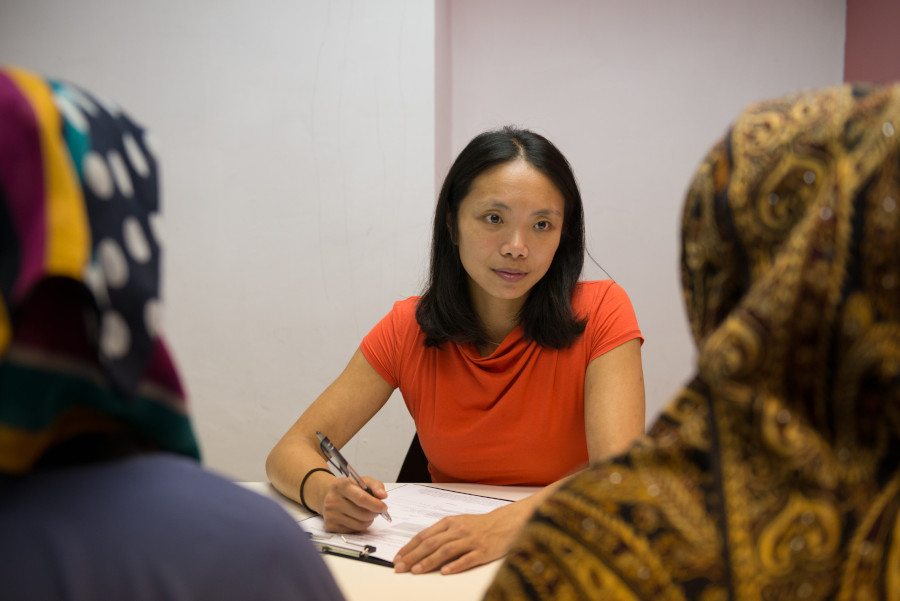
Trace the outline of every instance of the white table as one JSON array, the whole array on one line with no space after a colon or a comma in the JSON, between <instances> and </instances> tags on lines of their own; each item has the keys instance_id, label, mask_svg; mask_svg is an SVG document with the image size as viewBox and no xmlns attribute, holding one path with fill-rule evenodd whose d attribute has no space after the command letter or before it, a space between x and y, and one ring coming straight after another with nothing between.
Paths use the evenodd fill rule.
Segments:
<instances>
[{"instance_id":1,"label":"white table","mask_svg":"<svg viewBox=\"0 0 900 601\"><path fill-rule=\"evenodd\" d=\"M332 555L323 555L324 560L348 601L419 601L423 599L430 601L461 601L481 599L499 567L501 562L497 561L457 574L445 576L438 572L416 575L408 573L398 574L390 568ZM446 489L504 499L518 500L539 489L530 487L509 487L472 484L431 484ZM299 521L311 515L298 504L280 494L267 482L245 482L241 485L273 499L280 503L290 515ZM385 483L388 490L400 485Z\"/></svg>"}]
</instances>

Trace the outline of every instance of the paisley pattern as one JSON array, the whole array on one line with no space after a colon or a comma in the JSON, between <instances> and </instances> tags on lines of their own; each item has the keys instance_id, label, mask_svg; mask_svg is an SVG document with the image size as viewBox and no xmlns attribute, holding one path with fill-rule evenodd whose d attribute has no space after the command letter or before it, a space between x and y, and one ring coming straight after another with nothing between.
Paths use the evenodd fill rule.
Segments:
<instances>
[{"instance_id":1,"label":"paisley pattern","mask_svg":"<svg viewBox=\"0 0 900 601\"><path fill-rule=\"evenodd\" d=\"M701 164L687 196L683 217L682 280L689 319L699 351L697 375L665 409L649 433L625 454L578 475L543 504L525 528L487 594L487 599L664 599L737 600L900 599L900 175L900 87L841 87L803 93L750 106Z\"/></svg>"}]
</instances>

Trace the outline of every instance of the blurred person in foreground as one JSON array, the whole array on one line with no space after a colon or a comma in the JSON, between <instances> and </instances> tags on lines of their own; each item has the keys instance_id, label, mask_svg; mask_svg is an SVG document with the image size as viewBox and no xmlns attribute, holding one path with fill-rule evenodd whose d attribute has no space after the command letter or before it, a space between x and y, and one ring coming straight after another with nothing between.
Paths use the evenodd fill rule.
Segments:
<instances>
[{"instance_id":1,"label":"blurred person in foreground","mask_svg":"<svg viewBox=\"0 0 900 601\"><path fill-rule=\"evenodd\" d=\"M0 68L0 594L4 599L151 600L342 599L323 562L294 521L272 501L203 470L179 379L158 330L160 249L157 163L148 133L111 102L66 83L48 80L18 68Z\"/></svg>"},{"instance_id":2,"label":"blurred person in foreground","mask_svg":"<svg viewBox=\"0 0 900 601\"><path fill-rule=\"evenodd\" d=\"M755 599L898 599L900 586L900 206L900 87L847 86L799 94L750 106L703 161L690 188L683 214L682 278L689 319L698 348L697 376L669 404L648 434L624 453L577 476L541 505L518 539L488 592L487 599Z\"/></svg>"}]
</instances>

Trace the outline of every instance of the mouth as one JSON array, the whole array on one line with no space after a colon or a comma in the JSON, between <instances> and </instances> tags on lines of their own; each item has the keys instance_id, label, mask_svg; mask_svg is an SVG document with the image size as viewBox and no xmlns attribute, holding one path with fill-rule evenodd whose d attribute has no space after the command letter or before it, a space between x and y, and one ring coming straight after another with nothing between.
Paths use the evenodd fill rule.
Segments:
<instances>
[{"instance_id":1,"label":"mouth","mask_svg":"<svg viewBox=\"0 0 900 601\"><path fill-rule=\"evenodd\" d=\"M502 279L508 282L517 282L524 278L527 274L523 272L515 270L497 269L493 269L494 273L498 275Z\"/></svg>"}]
</instances>

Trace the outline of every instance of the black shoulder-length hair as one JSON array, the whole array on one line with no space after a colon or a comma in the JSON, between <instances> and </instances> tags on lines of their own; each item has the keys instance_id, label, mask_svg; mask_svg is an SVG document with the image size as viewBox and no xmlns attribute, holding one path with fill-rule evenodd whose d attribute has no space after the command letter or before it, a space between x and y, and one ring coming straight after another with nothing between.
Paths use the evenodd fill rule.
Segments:
<instances>
[{"instance_id":1,"label":"black shoulder-length hair","mask_svg":"<svg viewBox=\"0 0 900 601\"><path fill-rule=\"evenodd\" d=\"M445 342L484 344L489 340L471 302L467 275L456 247L459 208L476 177L492 167L517 160L524 160L549 178L564 198L564 216L560 242L547 273L532 288L519 315L526 338L546 347L561 349L569 346L584 332L586 320L575 315L571 303L572 294L582 271L585 249L584 218L582 199L571 167L561 152L546 138L528 130L508 126L479 134L461 152L451 167L443 183L435 210L429 276L426 289L417 306L416 319L426 336L425 346L438 347Z\"/></svg>"}]
</instances>

